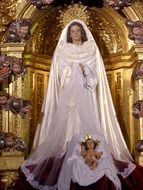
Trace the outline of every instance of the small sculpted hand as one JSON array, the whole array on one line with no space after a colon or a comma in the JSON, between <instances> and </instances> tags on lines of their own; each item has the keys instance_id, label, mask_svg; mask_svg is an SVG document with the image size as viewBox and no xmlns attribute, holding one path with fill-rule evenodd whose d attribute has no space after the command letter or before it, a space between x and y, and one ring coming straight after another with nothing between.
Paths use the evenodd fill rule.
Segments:
<instances>
[{"instance_id":1,"label":"small sculpted hand","mask_svg":"<svg viewBox=\"0 0 143 190\"><path fill-rule=\"evenodd\" d=\"M84 75L84 65L83 64L79 64L82 72Z\"/></svg>"}]
</instances>

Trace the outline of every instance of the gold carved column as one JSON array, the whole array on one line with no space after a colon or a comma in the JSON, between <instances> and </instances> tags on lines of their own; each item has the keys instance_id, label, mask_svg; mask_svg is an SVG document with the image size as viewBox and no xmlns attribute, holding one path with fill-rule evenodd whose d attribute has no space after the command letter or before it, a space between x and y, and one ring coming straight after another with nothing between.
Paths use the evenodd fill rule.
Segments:
<instances>
[{"instance_id":1,"label":"gold carved column","mask_svg":"<svg viewBox=\"0 0 143 190\"><path fill-rule=\"evenodd\" d=\"M135 139L134 135L135 131L134 126L134 118L132 115L133 96L133 92L131 84L132 72L133 63L135 62L136 57L134 51L127 51L129 52L119 55L121 54L114 54L109 57L104 59L104 61L106 69L107 76L111 92L115 108L117 116L122 132L126 142L131 153L132 154L134 155L134 145Z\"/></svg>"},{"instance_id":2,"label":"gold carved column","mask_svg":"<svg viewBox=\"0 0 143 190\"><path fill-rule=\"evenodd\" d=\"M34 137L38 122L39 122L42 114L41 111L43 101L46 91L47 88L49 75L51 63L51 57L46 55L30 54L26 53L24 56L25 60L25 64L26 64L28 69L27 74L27 84L29 85L29 89L28 87L25 89L25 93L28 88L29 92L29 98L32 102L32 106L33 108L31 116L30 124L29 137L30 135L29 144L29 149L31 149Z\"/></svg>"},{"instance_id":3,"label":"gold carved column","mask_svg":"<svg viewBox=\"0 0 143 190\"><path fill-rule=\"evenodd\" d=\"M27 135L29 130L29 117L26 116L26 118L22 120L21 116L13 114L12 112L8 111L2 111L1 114L1 127L0 125L1 130L5 132L9 132L13 133L17 136L23 138L28 144L29 138ZM1 152L0 161L0 169L3 170L17 170L22 163L24 159L24 153L16 151L17 150L12 150L8 151L4 150ZM24 90L25 86L24 86L26 78L22 79L23 78L19 77L10 76L10 79L5 80L2 84L2 90L6 91L7 92L12 96L19 97L28 98L28 93L25 97L26 92L25 94ZM2 54L6 54L9 56L14 56L18 58L21 58L24 50L25 44L26 43L4 43L6 44L1 44L1 52Z\"/></svg>"},{"instance_id":4,"label":"gold carved column","mask_svg":"<svg viewBox=\"0 0 143 190\"><path fill-rule=\"evenodd\" d=\"M134 128L136 132L135 133L135 143L136 145L137 141L143 139L143 119L142 117L138 119L134 119ZM138 100L143 100L143 79L139 79L139 80L134 81L134 102L136 102ZM143 60L143 45L138 45L134 46L134 55L136 58L136 62L135 62L137 65L137 61ZM141 165L143 166L143 152L138 153L138 151L137 153L135 149L135 158L136 162L137 162Z\"/></svg>"}]
</instances>

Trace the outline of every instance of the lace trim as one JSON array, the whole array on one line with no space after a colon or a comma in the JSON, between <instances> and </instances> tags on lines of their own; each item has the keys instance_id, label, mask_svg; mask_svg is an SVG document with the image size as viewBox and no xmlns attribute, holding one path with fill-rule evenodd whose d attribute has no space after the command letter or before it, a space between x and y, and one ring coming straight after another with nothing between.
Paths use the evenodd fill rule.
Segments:
<instances>
[{"instance_id":1,"label":"lace trim","mask_svg":"<svg viewBox=\"0 0 143 190\"><path fill-rule=\"evenodd\" d=\"M35 188L37 189L44 190L56 190L57 189L57 185L51 186L46 185L44 184L45 185L40 185L38 181L34 180L34 175L31 173L30 172L28 168L26 168L26 165L32 165L33 165L33 164L32 160L28 160L26 161L24 162L21 167L22 172L23 172L26 177L26 179L29 183L31 185ZM26 162L26 164L24 163Z\"/></svg>"},{"instance_id":2,"label":"lace trim","mask_svg":"<svg viewBox=\"0 0 143 190\"><path fill-rule=\"evenodd\" d=\"M37 189L44 190L57 190L57 184L53 186L49 186L45 184L44 185L40 185L39 182L34 179L34 176L26 166L35 164L31 161L33 160L28 160L24 162L21 167L22 172L23 172L26 177L26 179L29 183L31 185L35 188ZM102 176L99 177L103 177L104 174L105 175L114 183L114 184L117 190L121 190L120 180L119 180L117 176L110 168L111 167L107 167L103 169L104 171L103 170L103 175ZM60 182L60 186L63 186L64 183L64 186L65 188L69 187L72 177L72 176L68 175L70 176L66 175L66 177L63 173L61 180L62 181L63 181L65 182L61 184ZM67 170L71 171L71 168L67 167L65 167L66 172L65 172L67 175ZM98 178L96 181L95 179L95 182L99 180Z\"/></svg>"},{"instance_id":3,"label":"lace trim","mask_svg":"<svg viewBox=\"0 0 143 190\"><path fill-rule=\"evenodd\" d=\"M118 174L119 174L124 178L128 177L135 169L136 167L136 165L132 163L129 163L128 168L125 168L123 172L118 172Z\"/></svg>"}]
</instances>

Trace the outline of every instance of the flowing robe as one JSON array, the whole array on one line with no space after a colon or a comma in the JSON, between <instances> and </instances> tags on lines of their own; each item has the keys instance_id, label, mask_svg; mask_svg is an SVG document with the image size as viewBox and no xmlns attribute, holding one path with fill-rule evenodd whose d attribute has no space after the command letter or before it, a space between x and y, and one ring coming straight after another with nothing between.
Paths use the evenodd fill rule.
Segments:
<instances>
[{"instance_id":1,"label":"flowing robe","mask_svg":"<svg viewBox=\"0 0 143 190\"><path fill-rule=\"evenodd\" d=\"M44 106L43 110L45 115L41 124L47 127L46 131L42 130L37 130L37 140L39 137L39 146L22 165L22 169L26 176L28 181L35 187L41 189L47 188L47 190L54 190L58 185L58 190L67 190L69 187L71 179L81 185L85 186L95 182L105 175L114 182L117 189L121 189L119 180L117 176L118 169L114 164L113 158L126 162L125 166L127 167L127 172L121 171L126 178L133 170L136 167L131 163L132 159L129 153L120 130L115 113L109 89L105 75L105 71L101 63L101 56L93 41L88 41L80 45L68 43L60 46L56 52L56 55L53 60L54 63L51 72L51 76L55 76L50 78L49 90L47 96L53 92L48 99L44 101ZM79 153L80 151L80 142L87 133L92 135L93 137L101 142L99 149L103 151L103 155L99 162L97 170L91 172L89 169L84 163ZM44 171L49 165L52 158L52 164L44 183L39 184ZM36 165L30 172L29 165ZM81 63L84 67L83 72L80 65ZM49 108L45 107L49 104ZM83 176L82 171L85 171Z\"/></svg>"}]
</instances>

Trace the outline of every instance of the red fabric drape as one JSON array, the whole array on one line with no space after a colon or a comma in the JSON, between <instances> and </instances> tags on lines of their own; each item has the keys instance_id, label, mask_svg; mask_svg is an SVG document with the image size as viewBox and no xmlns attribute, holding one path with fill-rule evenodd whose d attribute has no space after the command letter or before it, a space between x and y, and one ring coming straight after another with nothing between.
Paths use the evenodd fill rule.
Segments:
<instances>
[{"instance_id":1,"label":"red fabric drape","mask_svg":"<svg viewBox=\"0 0 143 190\"><path fill-rule=\"evenodd\" d=\"M0 179L0 190L4 190L4 184Z\"/></svg>"},{"instance_id":2,"label":"red fabric drape","mask_svg":"<svg viewBox=\"0 0 143 190\"><path fill-rule=\"evenodd\" d=\"M141 165L136 165L136 169L125 179L123 179L120 175L119 177L122 185L122 189L125 190L143 190L143 167L139 166Z\"/></svg>"},{"instance_id":3,"label":"red fabric drape","mask_svg":"<svg viewBox=\"0 0 143 190\"><path fill-rule=\"evenodd\" d=\"M98 189L103 190L101 189L106 190L116 190L112 182L105 176L103 177L95 183L86 187L80 186L77 184L75 184L71 182L71 186L70 190L97 190L95 189L100 190ZM37 190L35 189L27 182L23 173L20 173L20 177L15 186L13 190Z\"/></svg>"},{"instance_id":4,"label":"red fabric drape","mask_svg":"<svg viewBox=\"0 0 143 190\"><path fill-rule=\"evenodd\" d=\"M143 167L137 165L135 170L125 179L124 179L120 176L119 176L122 186L122 190L143 190ZM102 178L95 183L86 187L80 186L71 182L71 186L70 190L116 190L114 184L105 176L102 177ZM36 190L27 182L25 177L23 173L20 172L19 180L17 182L13 190Z\"/></svg>"}]
</instances>

